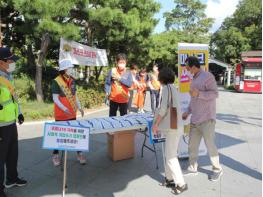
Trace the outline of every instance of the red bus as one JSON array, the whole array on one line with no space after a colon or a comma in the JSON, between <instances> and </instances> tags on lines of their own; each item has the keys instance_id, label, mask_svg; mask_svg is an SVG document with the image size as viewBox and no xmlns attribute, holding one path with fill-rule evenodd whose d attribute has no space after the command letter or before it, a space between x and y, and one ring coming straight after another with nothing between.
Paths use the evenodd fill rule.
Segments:
<instances>
[{"instance_id":1,"label":"red bus","mask_svg":"<svg viewBox=\"0 0 263 197\"><path fill-rule=\"evenodd\" d=\"M239 92L261 93L262 93L262 57L246 57L242 59L242 62L236 65L235 78L235 89Z\"/></svg>"}]
</instances>

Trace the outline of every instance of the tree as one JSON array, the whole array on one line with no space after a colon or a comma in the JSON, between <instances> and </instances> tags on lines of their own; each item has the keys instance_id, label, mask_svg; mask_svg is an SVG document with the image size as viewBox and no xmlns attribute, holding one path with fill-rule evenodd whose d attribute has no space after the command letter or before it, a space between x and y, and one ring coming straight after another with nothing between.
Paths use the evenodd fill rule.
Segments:
<instances>
[{"instance_id":1,"label":"tree","mask_svg":"<svg viewBox=\"0 0 263 197\"><path fill-rule=\"evenodd\" d=\"M148 39L157 23L157 20L153 18L155 13L159 11L160 5L153 0L106 0L102 1L89 1L93 8L89 10L88 17L88 25L91 31L93 42L100 48L106 48L108 52L110 62L114 64L117 53L123 52L128 54L129 61L141 64L145 64L145 57L147 60L148 52L147 46L148 48L149 43Z\"/></svg>"},{"instance_id":2,"label":"tree","mask_svg":"<svg viewBox=\"0 0 263 197\"><path fill-rule=\"evenodd\" d=\"M238 5L236 10L232 16L225 19L220 28L213 34L210 45L211 45L212 51L213 54L216 58L231 64L235 64L239 59L242 51L253 50L262 50L262 0L241 0Z\"/></svg>"},{"instance_id":3,"label":"tree","mask_svg":"<svg viewBox=\"0 0 263 197\"><path fill-rule=\"evenodd\" d=\"M229 29L220 31L213 35L212 42L217 44L216 45L216 46L212 46L211 49L212 49L212 53L216 58L228 63L233 64L240 58L240 52L250 50L249 39L248 39L242 35L238 28L234 27L230 27ZM217 46L219 46L221 47L217 47Z\"/></svg>"},{"instance_id":4,"label":"tree","mask_svg":"<svg viewBox=\"0 0 263 197\"><path fill-rule=\"evenodd\" d=\"M184 31L184 32L193 36L195 35L204 34L208 33L208 32L211 27L213 23L214 19L206 17L205 12L206 5L202 3L198 0L174 0L175 4L175 8L170 12L166 12L164 15L166 18L165 25L167 29L167 30L174 29Z\"/></svg>"},{"instance_id":5,"label":"tree","mask_svg":"<svg viewBox=\"0 0 263 197\"><path fill-rule=\"evenodd\" d=\"M45 59L48 54L48 48L51 42L51 40L56 42L57 44L60 37L71 38L79 39L80 35L80 28L71 21L69 21L70 17L70 12L75 6L76 8L80 0L68 0L64 1L54 0L14 0L9 2L6 6L15 10L14 13L21 19L19 24L11 23L10 34L6 36L6 40L12 41L12 44L17 47L22 47L22 54L24 53L27 57L28 63L36 68L35 81L36 86L35 87L37 100L41 102L45 99L44 98L42 87L42 69L45 64ZM8 18L14 18L13 16ZM17 33L20 36L16 36ZM16 40L19 42L14 42Z\"/></svg>"},{"instance_id":6,"label":"tree","mask_svg":"<svg viewBox=\"0 0 263 197\"><path fill-rule=\"evenodd\" d=\"M175 8L170 12L166 12L164 15L166 19L165 24L168 31L152 36L151 39L151 43L149 52L150 58L153 62L157 62L159 64L163 66L169 66L177 72L177 68L178 56L177 52L178 50L178 42L199 43L204 43L208 44L210 41L210 35L208 32L209 28L212 26L213 20L212 18L207 18L205 14L205 10L206 6L197 0L175 0Z\"/></svg>"}]
</instances>

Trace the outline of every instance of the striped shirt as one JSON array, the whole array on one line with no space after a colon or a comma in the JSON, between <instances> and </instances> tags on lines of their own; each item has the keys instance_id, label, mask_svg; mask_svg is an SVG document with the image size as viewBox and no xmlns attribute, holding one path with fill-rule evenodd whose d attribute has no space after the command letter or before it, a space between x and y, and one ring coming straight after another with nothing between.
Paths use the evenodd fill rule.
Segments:
<instances>
[{"instance_id":1,"label":"striped shirt","mask_svg":"<svg viewBox=\"0 0 263 197\"><path fill-rule=\"evenodd\" d=\"M216 98L218 97L218 93L217 86L214 76L209 72L207 72L201 69L194 77L192 81L190 89L192 90L195 88L199 90L199 94L198 97L191 97L190 105L189 106L188 112L192 114L191 119L191 123L194 124L198 124L211 119L216 120Z\"/></svg>"}]
</instances>

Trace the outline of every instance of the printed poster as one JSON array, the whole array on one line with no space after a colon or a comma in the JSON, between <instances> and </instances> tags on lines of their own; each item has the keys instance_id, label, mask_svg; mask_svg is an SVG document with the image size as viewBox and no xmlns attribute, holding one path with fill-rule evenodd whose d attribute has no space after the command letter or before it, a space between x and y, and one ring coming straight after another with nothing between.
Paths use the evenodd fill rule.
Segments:
<instances>
[{"instance_id":1,"label":"printed poster","mask_svg":"<svg viewBox=\"0 0 263 197\"><path fill-rule=\"evenodd\" d=\"M182 112L183 112L187 111L190 101L191 98L189 93L190 91L190 87L192 79L192 75L188 72L186 68L185 61L189 56L196 56L199 60L202 69L203 69L208 72L208 67L209 65L208 60L209 52L209 48L207 44L185 43L179 43L178 46L178 66L179 90L180 96L179 94L182 110L181 108ZM178 153L180 158L183 158L188 157L188 148L190 125L190 117L191 119L190 115L185 121L184 119L184 136L182 136L180 141L179 144ZM203 140L202 139L199 149L199 155L205 155L207 151Z\"/></svg>"},{"instance_id":2,"label":"printed poster","mask_svg":"<svg viewBox=\"0 0 263 197\"><path fill-rule=\"evenodd\" d=\"M45 123L44 129L43 144L43 149L54 149L58 150L77 151L89 151L89 135L90 131L89 128L78 127L72 126L64 126L53 123Z\"/></svg>"}]
</instances>

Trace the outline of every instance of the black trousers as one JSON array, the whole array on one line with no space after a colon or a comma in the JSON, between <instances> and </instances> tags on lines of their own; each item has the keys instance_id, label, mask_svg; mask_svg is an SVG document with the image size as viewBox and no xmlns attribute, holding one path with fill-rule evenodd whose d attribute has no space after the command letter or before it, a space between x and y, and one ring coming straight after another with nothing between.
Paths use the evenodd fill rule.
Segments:
<instances>
[{"instance_id":1,"label":"black trousers","mask_svg":"<svg viewBox=\"0 0 263 197\"><path fill-rule=\"evenodd\" d=\"M11 182L15 182L18 176L17 168L18 156L18 135L16 123L11 124L13 125L3 126L5 127L0 127L0 191L3 191L4 187L5 165L6 167L6 180L10 181Z\"/></svg>"},{"instance_id":2,"label":"black trousers","mask_svg":"<svg viewBox=\"0 0 263 197\"><path fill-rule=\"evenodd\" d=\"M159 103L160 91L158 90L150 90L151 104L151 108L153 113L154 113L156 108L157 108Z\"/></svg>"},{"instance_id":3,"label":"black trousers","mask_svg":"<svg viewBox=\"0 0 263 197\"><path fill-rule=\"evenodd\" d=\"M110 101L110 106L109 115L110 117L115 116L117 116L117 113L118 109L119 109L121 117L122 116L127 114L128 104L129 103L119 103L112 101Z\"/></svg>"},{"instance_id":4,"label":"black trousers","mask_svg":"<svg viewBox=\"0 0 263 197\"><path fill-rule=\"evenodd\" d=\"M128 106L128 110L131 111L133 98L134 92L134 90L129 90L130 97L129 98Z\"/></svg>"}]
</instances>

